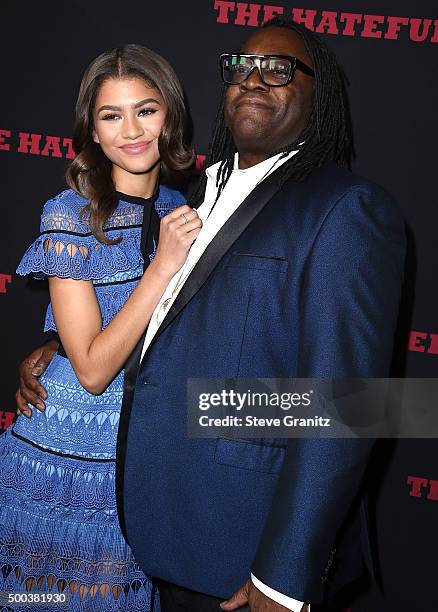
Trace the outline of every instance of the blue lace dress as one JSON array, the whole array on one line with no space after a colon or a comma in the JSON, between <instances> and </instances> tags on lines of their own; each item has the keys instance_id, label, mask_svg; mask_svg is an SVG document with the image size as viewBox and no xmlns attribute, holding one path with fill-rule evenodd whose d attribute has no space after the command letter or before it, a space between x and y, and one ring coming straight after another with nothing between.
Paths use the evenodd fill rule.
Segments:
<instances>
[{"instance_id":1,"label":"blue lace dress","mask_svg":"<svg viewBox=\"0 0 438 612\"><path fill-rule=\"evenodd\" d=\"M115 463L116 441L123 386L123 371L118 375L100 396L91 395L81 386L67 358L57 354L40 380L48 392L45 412L34 409L31 419L21 416L0 438L0 591L43 593L65 593L69 611L159 611L157 593L134 559L120 532L115 502ZM105 328L122 306L136 285L143 272L143 259L140 247L143 207L141 199L123 197L105 227L108 237L123 237L120 243L107 246L98 242L90 232L86 218L81 218L80 211L88 201L71 190L66 190L44 205L41 223L41 234L26 252L17 270L20 275L30 274L41 279L50 275L93 281ZM154 205L160 217L185 201L178 192L162 187ZM57 330L49 304L44 330ZM22 604L14 604L14 611L35 609ZM61 610L58 606L48 605L38 610Z\"/></svg>"}]
</instances>

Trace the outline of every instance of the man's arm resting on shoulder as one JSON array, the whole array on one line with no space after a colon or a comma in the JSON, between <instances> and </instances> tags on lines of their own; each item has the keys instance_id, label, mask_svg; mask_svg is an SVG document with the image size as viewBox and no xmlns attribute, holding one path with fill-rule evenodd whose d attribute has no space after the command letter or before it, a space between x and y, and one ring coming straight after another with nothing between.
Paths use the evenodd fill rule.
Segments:
<instances>
[{"instance_id":1,"label":"man's arm resting on shoulder","mask_svg":"<svg viewBox=\"0 0 438 612\"><path fill-rule=\"evenodd\" d=\"M299 354L299 377L327 378L388 377L403 276L405 245L404 223L396 206L383 190L369 185L360 185L352 188L335 203L321 227L307 262L301 304L302 321ZM358 491L373 443L367 439L319 439L289 440L270 515L266 522L252 568L253 575L276 591L306 602L319 603L323 599L325 577L336 537Z\"/></svg>"}]
</instances>

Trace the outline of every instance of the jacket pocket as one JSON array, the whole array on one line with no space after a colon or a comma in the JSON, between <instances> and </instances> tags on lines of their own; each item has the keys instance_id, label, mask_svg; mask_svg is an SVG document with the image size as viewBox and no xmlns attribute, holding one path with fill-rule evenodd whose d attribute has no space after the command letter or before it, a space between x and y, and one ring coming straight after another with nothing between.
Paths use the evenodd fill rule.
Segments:
<instances>
[{"instance_id":1,"label":"jacket pocket","mask_svg":"<svg viewBox=\"0 0 438 612\"><path fill-rule=\"evenodd\" d=\"M234 252L230 256L226 265L228 267L236 267L241 269L254 270L263 270L282 273L286 273L288 266L288 260L282 256L251 253L243 253Z\"/></svg>"},{"instance_id":2,"label":"jacket pocket","mask_svg":"<svg viewBox=\"0 0 438 612\"><path fill-rule=\"evenodd\" d=\"M218 438L215 451L215 461L220 464L250 470L266 473L278 473L281 469L284 459L285 449L281 447L264 445L253 442L249 440L242 440Z\"/></svg>"}]
</instances>

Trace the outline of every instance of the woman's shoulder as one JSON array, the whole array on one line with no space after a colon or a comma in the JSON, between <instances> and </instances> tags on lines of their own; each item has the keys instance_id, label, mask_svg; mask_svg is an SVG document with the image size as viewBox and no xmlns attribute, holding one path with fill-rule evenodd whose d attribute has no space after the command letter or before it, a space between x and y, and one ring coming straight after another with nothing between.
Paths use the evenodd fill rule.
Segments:
<instances>
[{"instance_id":1,"label":"woman's shoulder","mask_svg":"<svg viewBox=\"0 0 438 612\"><path fill-rule=\"evenodd\" d=\"M88 220L88 215L83 214L84 207L89 203L88 199L72 189L66 189L46 201L43 207L40 229L41 233L49 231L67 231L81 234L90 232ZM177 190L166 186L161 185L155 206L160 216L164 216L168 212L181 205L186 202L185 196ZM108 225L123 225L118 218L123 211L123 203L119 202L114 212L108 221Z\"/></svg>"},{"instance_id":2,"label":"woman's shoulder","mask_svg":"<svg viewBox=\"0 0 438 612\"><path fill-rule=\"evenodd\" d=\"M63 231L69 231L77 233L83 233L89 231L86 226L86 223L81 213L83 209L90 201L72 189L66 189L56 195L45 202L42 213L40 230L41 232L58 230Z\"/></svg>"}]
</instances>

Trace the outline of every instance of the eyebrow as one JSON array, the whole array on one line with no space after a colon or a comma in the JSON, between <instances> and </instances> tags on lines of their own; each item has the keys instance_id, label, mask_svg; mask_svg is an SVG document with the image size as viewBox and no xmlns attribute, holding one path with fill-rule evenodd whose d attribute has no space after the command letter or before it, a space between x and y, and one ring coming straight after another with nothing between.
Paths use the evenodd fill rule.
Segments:
<instances>
[{"instance_id":1,"label":"eyebrow","mask_svg":"<svg viewBox=\"0 0 438 612\"><path fill-rule=\"evenodd\" d=\"M145 104L150 103L155 103L159 105L160 105L160 103L157 99L151 98L147 98L145 99L140 101L131 106L131 108L135 109L139 108ZM102 110L121 111L123 107L116 106L110 105L102 105L97 111L97 113L101 112Z\"/></svg>"}]
</instances>

